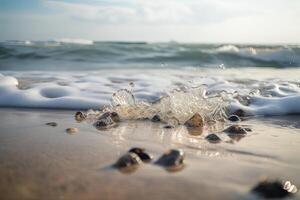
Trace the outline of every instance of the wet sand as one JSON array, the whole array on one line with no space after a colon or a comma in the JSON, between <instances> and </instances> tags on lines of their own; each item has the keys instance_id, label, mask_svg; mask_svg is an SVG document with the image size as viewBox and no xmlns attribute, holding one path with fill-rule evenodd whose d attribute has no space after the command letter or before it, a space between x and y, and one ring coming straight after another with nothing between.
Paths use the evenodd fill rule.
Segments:
<instances>
[{"instance_id":1,"label":"wet sand","mask_svg":"<svg viewBox=\"0 0 300 200\"><path fill-rule=\"evenodd\" d=\"M27 109L1 109L0 110L0 199L106 199L232 199L258 199L248 191L264 177L275 179L289 180L300 189L300 116L291 116L250 119L241 123L249 126L253 130L246 137L234 140L224 134L219 134L223 142L217 144L211 144L203 138L210 132L206 130L202 133L196 132L192 136L184 126L173 129L164 129L163 124L144 121L134 121L122 122L118 127L105 131L96 130L92 125L85 122L77 123L74 119L74 111L31 110ZM132 147L143 147L157 159L166 150L172 148L182 149L186 153L185 166L183 170L175 172L169 172L162 168L153 164L143 164L134 172L126 174L110 167L118 158ZM64 129L75 126L80 131L74 134L68 134ZM59 124L55 127L44 125L48 122L56 122ZM299 191L293 198L300 199Z\"/></svg>"}]
</instances>

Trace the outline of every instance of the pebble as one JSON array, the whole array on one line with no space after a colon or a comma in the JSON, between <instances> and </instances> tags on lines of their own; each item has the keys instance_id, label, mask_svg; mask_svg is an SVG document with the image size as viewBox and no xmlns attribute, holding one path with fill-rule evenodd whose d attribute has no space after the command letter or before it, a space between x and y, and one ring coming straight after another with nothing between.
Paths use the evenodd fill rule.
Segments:
<instances>
[{"instance_id":1,"label":"pebble","mask_svg":"<svg viewBox=\"0 0 300 200\"><path fill-rule=\"evenodd\" d=\"M165 125L163 128L167 129L171 129L175 127L172 125Z\"/></svg>"},{"instance_id":2,"label":"pebble","mask_svg":"<svg viewBox=\"0 0 300 200\"><path fill-rule=\"evenodd\" d=\"M99 120L111 118L114 122L120 122L120 118L117 112L106 112L102 114L98 119Z\"/></svg>"},{"instance_id":3,"label":"pebble","mask_svg":"<svg viewBox=\"0 0 300 200\"><path fill-rule=\"evenodd\" d=\"M236 115L240 117L245 117L246 115L245 111L241 109L239 109L237 110L231 114Z\"/></svg>"},{"instance_id":4,"label":"pebble","mask_svg":"<svg viewBox=\"0 0 300 200\"><path fill-rule=\"evenodd\" d=\"M105 119L97 120L94 124L95 127L99 130L104 130L117 126L117 124L110 118Z\"/></svg>"},{"instance_id":5,"label":"pebble","mask_svg":"<svg viewBox=\"0 0 300 200\"><path fill-rule=\"evenodd\" d=\"M111 128L117 126L117 123L115 123L120 121L120 119L119 115L115 112L107 112L103 114L102 114L94 124L95 127L99 130L103 130Z\"/></svg>"},{"instance_id":6,"label":"pebble","mask_svg":"<svg viewBox=\"0 0 300 200\"><path fill-rule=\"evenodd\" d=\"M55 122L49 122L45 124L49 126L56 127L58 124Z\"/></svg>"},{"instance_id":7,"label":"pebble","mask_svg":"<svg viewBox=\"0 0 300 200\"><path fill-rule=\"evenodd\" d=\"M153 159L151 155L144 151L146 150L142 148L138 148L136 147L131 149L130 148L129 152L137 154L142 161L145 162L151 162L152 158Z\"/></svg>"},{"instance_id":8,"label":"pebble","mask_svg":"<svg viewBox=\"0 0 300 200\"><path fill-rule=\"evenodd\" d=\"M156 164L164 167L169 171L178 171L182 169L183 169L184 165L183 161L185 156L184 152L181 150L171 149L164 153L155 163Z\"/></svg>"},{"instance_id":9,"label":"pebble","mask_svg":"<svg viewBox=\"0 0 300 200\"><path fill-rule=\"evenodd\" d=\"M84 113L79 111L75 113L75 120L78 122L80 122L86 119L87 115Z\"/></svg>"},{"instance_id":10,"label":"pebble","mask_svg":"<svg viewBox=\"0 0 300 200\"><path fill-rule=\"evenodd\" d=\"M112 112L111 111L110 116L114 122L120 122L121 121L120 118L119 114L116 112Z\"/></svg>"},{"instance_id":11,"label":"pebble","mask_svg":"<svg viewBox=\"0 0 300 200\"><path fill-rule=\"evenodd\" d=\"M78 129L76 128L70 127L72 128L67 128L66 131L67 133L72 134L79 132L78 131Z\"/></svg>"},{"instance_id":12,"label":"pebble","mask_svg":"<svg viewBox=\"0 0 300 200\"><path fill-rule=\"evenodd\" d=\"M160 122L161 120L159 115L154 115L151 120L153 122Z\"/></svg>"},{"instance_id":13,"label":"pebble","mask_svg":"<svg viewBox=\"0 0 300 200\"><path fill-rule=\"evenodd\" d=\"M252 132L252 129L247 127L243 128L248 132Z\"/></svg>"},{"instance_id":14,"label":"pebble","mask_svg":"<svg viewBox=\"0 0 300 200\"><path fill-rule=\"evenodd\" d=\"M270 198L268 199L274 198L278 199L279 198L284 198L292 194L297 192L297 188L288 181L284 184L280 181L273 181L266 180L259 182L251 191L265 198Z\"/></svg>"},{"instance_id":15,"label":"pebble","mask_svg":"<svg viewBox=\"0 0 300 200\"><path fill-rule=\"evenodd\" d=\"M234 134L232 135L237 134L243 135L247 134L247 131L245 129L238 125L232 125L229 127L222 131L228 134Z\"/></svg>"},{"instance_id":16,"label":"pebble","mask_svg":"<svg viewBox=\"0 0 300 200\"><path fill-rule=\"evenodd\" d=\"M213 143L220 143L222 141L220 137L218 135L214 134L210 134L205 137L205 138L208 142Z\"/></svg>"},{"instance_id":17,"label":"pebble","mask_svg":"<svg viewBox=\"0 0 300 200\"><path fill-rule=\"evenodd\" d=\"M185 125L188 127L203 127L204 125L204 121L202 117L199 113L197 113L193 115L190 119L185 122Z\"/></svg>"},{"instance_id":18,"label":"pebble","mask_svg":"<svg viewBox=\"0 0 300 200\"><path fill-rule=\"evenodd\" d=\"M229 121L236 122L241 121L240 118L236 115L230 115L228 118Z\"/></svg>"},{"instance_id":19,"label":"pebble","mask_svg":"<svg viewBox=\"0 0 300 200\"><path fill-rule=\"evenodd\" d=\"M119 168L119 169L126 168L135 167L142 163L142 161L139 156L135 153L130 152L120 157L114 165L114 167Z\"/></svg>"}]
</instances>

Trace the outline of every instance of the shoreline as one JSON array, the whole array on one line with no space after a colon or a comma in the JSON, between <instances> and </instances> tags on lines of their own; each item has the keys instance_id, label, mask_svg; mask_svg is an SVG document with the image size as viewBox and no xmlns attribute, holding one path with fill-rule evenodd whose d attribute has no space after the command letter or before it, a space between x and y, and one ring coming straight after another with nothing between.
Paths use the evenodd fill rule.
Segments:
<instances>
[{"instance_id":1,"label":"shoreline","mask_svg":"<svg viewBox=\"0 0 300 200\"><path fill-rule=\"evenodd\" d=\"M210 144L204 138L208 133L207 129L200 135L190 135L186 129L182 126L172 129L163 129L162 124L145 121L129 121L121 122L118 127L103 131L98 131L90 123L76 123L73 111L34 109L18 109L0 108L0 125L1 129L0 138L0 190L2 198L7 199L138 199L186 199L187 195L191 199L199 198L204 199L254 199L253 194L248 191L264 176L275 179L289 180L299 188L300 182L299 166L300 160L296 155L300 152L299 122L300 115L268 118L255 118L241 122L254 130L241 140L235 141L221 134L222 143L217 144ZM156 159L165 151L171 148L181 149L186 153L185 168L180 171L171 173L153 163L143 164L133 173L125 174L110 166L131 147L144 147ZM74 127L80 129L74 136L66 133L65 128ZM51 121L59 123L57 127L51 127L44 124ZM295 197L299 198L298 192Z\"/></svg>"}]
</instances>

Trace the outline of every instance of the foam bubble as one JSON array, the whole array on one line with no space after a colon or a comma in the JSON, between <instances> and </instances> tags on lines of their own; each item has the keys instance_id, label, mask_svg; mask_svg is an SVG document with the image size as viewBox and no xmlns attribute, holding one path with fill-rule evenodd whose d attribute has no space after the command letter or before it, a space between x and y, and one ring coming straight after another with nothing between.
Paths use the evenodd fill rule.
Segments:
<instances>
[{"instance_id":1,"label":"foam bubble","mask_svg":"<svg viewBox=\"0 0 300 200\"><path fill-rule=\"evenodd\" d=\"M150 118L156 114L161 115L163 120L167 121L176 118L180 124L197 112L201 114L207 120L217 120L224 117L226 110L233 112L238 109L244 110L247 115L274 115L299 114L300 92L299 81L297 77L298 71L294 69L288 70L264 70L241 69L237 70L229 69L217 71L165 70L152 70L118 70L118 74L113 70L103 70L96 72L74 72L70 73L64 72L57 73L53 72L29 72L25 73L9 72L4 75L0 75L0 106L7 107L47 108L58 109L97 109L105 105L119 112L124 118L131 119Z\"/></svg>"}]
</instances>

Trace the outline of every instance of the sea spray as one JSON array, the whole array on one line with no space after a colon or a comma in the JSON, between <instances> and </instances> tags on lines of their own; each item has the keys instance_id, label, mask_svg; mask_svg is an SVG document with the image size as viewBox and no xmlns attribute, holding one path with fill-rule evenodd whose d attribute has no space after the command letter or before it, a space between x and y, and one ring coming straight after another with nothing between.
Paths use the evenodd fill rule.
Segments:
<instances>
[{"instance_id":1,"label":"sea spray","mask_svg":"<svg viewBox=\"0 0 300 200\"><path fill-rule=\"evenodd\" d=\"M195 88L183 87L172 90L155 102L137 101L131 91L127 89L122 89L113 94L111 100L111 110L116 112L124 119L152 119L153 116L158 115L163 122L169 123L174 125L183 124L196 113L198 113L203 117L205 121L220 121L227 117L226 108L229 104L229 100L223 91L218 94L208 95L204 86L194 87Z\"/></svg>"}]
</instances>

